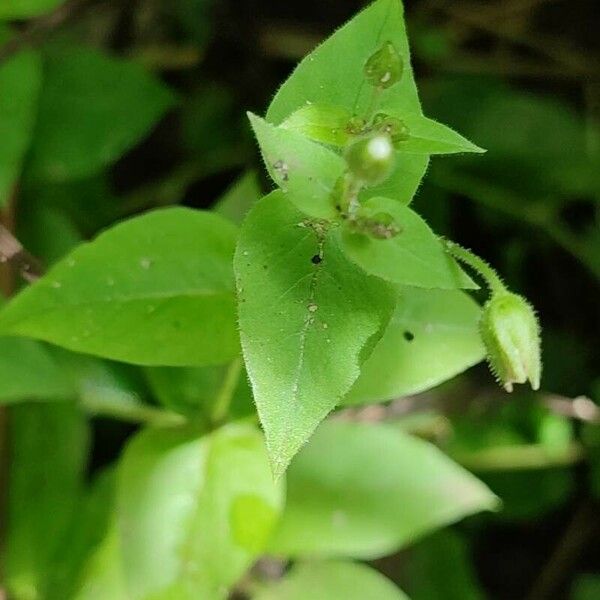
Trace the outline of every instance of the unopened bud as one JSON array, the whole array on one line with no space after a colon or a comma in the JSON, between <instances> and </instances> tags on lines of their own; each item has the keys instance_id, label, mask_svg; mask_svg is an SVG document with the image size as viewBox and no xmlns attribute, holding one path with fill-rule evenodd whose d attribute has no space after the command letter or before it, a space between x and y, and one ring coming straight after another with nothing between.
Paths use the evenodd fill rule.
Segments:
<instances>
[{"instance_id":1,"label":"unopened bud","mask_svg":"<svg viewBox=\"0 0 600 600\"><path fill-rule=\"evenodd\" d=\"M525 299L515 294L507 292L495 292L484 306L480 322L480 331L487 353L487 358L493 373L508 392L512 392L513 384L530 382L531 387L535 390L539 389L541 373L541 359L539 325L533 309Z\"/></svg>"},{"instance_id":2,"label":"unopened bud","mask_svg":"<svg viewBox=\"0 0 600 600\"><path fill-rule=\"evenodd\" d=\"M391 42L387 41L367 60L364 69L365 78L371 86L382 88L389 88L399 81L402 75L404 66L402 58Z\"/></svg>"},{"instance_id":3,"label":"unopened bud","mask_svg":"<svg viewBox=\"0 0 600 600\"><path fill-rule=\"evenodd\" d=\"M385 180L390 174L393 167L394 159L394 149L391 140L389 136L380 134L372 137L365 137L354 142L346 149L345 156L351 173L366 185L375 185Z\"/></svg>"}]
</instances>

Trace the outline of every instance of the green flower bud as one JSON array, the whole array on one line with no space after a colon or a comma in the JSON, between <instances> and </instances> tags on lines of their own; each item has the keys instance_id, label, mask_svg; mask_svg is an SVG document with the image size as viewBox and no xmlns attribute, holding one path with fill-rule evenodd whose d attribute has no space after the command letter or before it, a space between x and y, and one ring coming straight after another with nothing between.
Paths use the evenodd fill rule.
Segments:
<instances>
[{"instance_id":1,"label":"green flower bud","mask_svg":"<svg viewBox=\"0 0 600 600\"><path fill-rule=\"evenodd\" d=\"M372 86L385 89L391 87L400 80L403 72L404 66L402 58L391 42L387 41L367 60L364 69L364 74L367 81Z\"/></svg>"},{"instance_id":2,"label":"green flower bud","mask_svg":"<svg viewBox=\"0 0 600 600\"><path fill-rule=\"evenodd\" d=\"M345 151L345 155L350 171L354 177L362 182L366 185L375 185L384 181L389 175L393 167L394 159L394 149L390 137L386 135L380 134L370 137L364 137L349 145Z\"/></svg>"},{"instance_id":3,"label":"green flower bud","mask_svg":"<svg viewBox=\"0 0 600 600\"><path fill-rule=\"evenodd\" d=\"M524 383L528 381L534 390L539 389L541 373L541 360L539 326L534 310L524 298L507 291L501 291L493 294L484 307L480 322L480 331L487 353L487 358L493 373L508 392L512 391L514 383Z\"/></svg>"},{"instance_id":4,"label":"green flower bud","mask_svg":"<svg viewBox=\"0 0 600 600\"><path fill-rule=\"evenodd\" d=\"M379 132L389 135L393 143L396 144L400 142L407 141L410 137L410 131L405 122L400 119L388 115L384 113L379 113L374 116L372 124L374 129Z\"/></svg>"}]
</instances>

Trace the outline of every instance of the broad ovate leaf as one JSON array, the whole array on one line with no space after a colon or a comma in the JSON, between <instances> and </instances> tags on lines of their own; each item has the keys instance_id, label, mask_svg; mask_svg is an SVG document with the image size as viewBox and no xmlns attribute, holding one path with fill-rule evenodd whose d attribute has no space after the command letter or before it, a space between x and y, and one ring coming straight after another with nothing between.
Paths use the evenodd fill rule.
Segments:
<instances>
[{"instance_id":1,"label":"broad ovate leaf","mask_svg":"<svg viewBox=\"0 0 600 600\"><path fill-rule=\"evenodd\" d=\"M28 166L28 175L36 180L65 181L94 175L113 162L143 138L174 102L171 92L138 65L108 56L90 48L63 46L51 49L46 59L43 84L39 101L39 109Z\"/></svg>"},{"instance_id":2,"label":"broad ovate leaf","mask_svg":"<svg viewBox=\"0 0 600 600\"><path fill-rule=\"evenodd\" d=\"M179 208L170 208L150 212L121 223L104 232L93 241L79 246L34 284L15 297L0 314L1 333L42 339L73 350L138 364L184 366L225 363L239 353L239 344L235 318L234 284L231 263L235 245L236 227L215 213Z\"/></svg>"},{"instance_id":3,"label":"broad ovate leaf","mask_svg":"<svg viewBox=\"0 0 600 600\"><path fill-rule=\"evenodd\" d=\"M26 50L0 64L0 208L4 206L8 201L20 174L23 159L29 145L35 121L38 96L42 78L42 64L37 52ZM0 7L0 16L3 8Z\"/></svg>"},{"instance_id":4,"label":"broad ovate leaf","mask_svg":"<svg viewBox=\"0 0 600 600\"><path fill-rule=\"evenodd\" d=\"M329 229L325 223L308 219L294 207L283 193L275 192L259 202L249 215L242 228L234 262L239 298L239 323L245 361L275 475L281 475L294 455L309 437L318 424L340 401L358 377L361 365L388 322L395 304L395 293L385 282L367 275L349 261L342 252L338 229Z\"/></svg>"},{"instance_id":5,"label":"broad ovate leaf","mask_svg":"<svg viewBox=\"0 0 600 600\"><path fill-rule=\"evenodd\" d=\"M451 460L432 444L413 437L390 425L329 421L323 424L291 465L287 475L288 491L286 509L268 549L278 555L297 557L307 556L334 557L342 556L371 559L395 552L423 535L477 512L497 508L497 498L483 483Z\"/></svg>"},{"instance_id":6,"label":"broad ovate leaf","mask_svg":"<svg viewBox=\"0 0 600 600\"><path fill-rule=\"evenodd\" d=\"M253 600L305 600L309 598L313 600L335 600L339 599L350 600L408 600L407 596L388 579L369 566L357 563L340 561L323 561L302 563L296 564L292 569L283 579L261 591L255 596Z\"/></svg>"},{"instance_id":7,"label":"broad ovate leaf","mask_svg":"<svg viewBox=\"0 0 600 600\"><path fill-rule=\"evenodd\" d=\"M408 287L401 287L397 307L384 335L363 367L359 378L345 400L346 404L360 404L383 401L421 392L437 385L481 361L486 354L477 328L481 310L476 302L463 292L450 290L426 290Z\"/></svg>"},{"instance_id":8,"label":"broad ovate leaf","mask_svg":"<svg viewBox=\"0 0 600 600\"><path fill-rule=\"evenodd\" d=\"M398 234L388 239L377 239L356 231L346 226L342 237L344 250L350 259L369 273L391 282L419 287L450 289L464 287L476 287L469 277L465 274L451 257L446 254L438 238L420 216L409 208L389 198L372 198L363 205L362 216L376 220L384 215L391 217L398 230Z\"/></svg>"},{"instance_id":9,"label":"broad ovate leaf","mask_svg":"<svg viewBox=\"0 0 600 600\"><path fill-rule=\"evenodd\" d=\"M331 150L315 142L292 130L274 126L262 119L250 113L249 117L263 156L267 170L276 184L284 191L289 191L289 197L298 209L313 217L327 219L333 219L338 215L332 195L336 183L346 170L346 164L343 158Z\"/></svg>"},{"instance_id":10,"label":"broad ovate leaf","mask_svg":"<svg viewBox=\"0 0 600 600\"><path fill-rule=\"evenodd\" d=\"M145 431L136 437L127 449L120 469L117 497L117 524L122 565L129 599L225 600L229 588L235 584L263 550L280 512L283 501L282 485L273 482L261 433L252 427L231 425L203 437L193 431L184 429L158 429Z\"/></svg>"},{"instance_id":11,"label":"broad ovate leaf","mask_svg":"<svg viewBox=\"0 0 600 600\"><path fill-rule=\"evenodd\" d=\"M404 65L404 71L399 83L382 91L379 98L382 105L393 106L398 110L420 112L420 105L410 62L410 57L401 1L397 0L377 0L342 27L307 56L302 61L276 94L267 112L267 120L278 125L305 104L316 104L340 107L360 116L368 111L372 103L373 88L366 83L363 68L369 58L386 42L391 42L402 58Z\"/></svg>"}]
</instances>

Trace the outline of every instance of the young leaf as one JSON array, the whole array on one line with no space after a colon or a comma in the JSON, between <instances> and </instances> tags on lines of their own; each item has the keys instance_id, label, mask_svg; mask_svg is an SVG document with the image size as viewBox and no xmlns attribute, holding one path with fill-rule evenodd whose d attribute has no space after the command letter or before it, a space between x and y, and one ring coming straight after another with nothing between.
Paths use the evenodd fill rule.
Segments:
<instances>
[{"instance_id":1,"label":"young leaf","mask_svg":"<svg viewBox=\"0 0 600 600\"><path fill-rule=\"evenodd\" d=\"M323 143L339 147L346 145L350 138L349 128L352 112L342 107L311 104L307 104L296 111L282 123L281 127L298 133L310 139Z\"/></svg>"},{"instance_id":2,"label":"young leaf","mask_svg":"<svg viewBox=\"0 0 600 600\"><path fill-rule=\"evenodd\" d=\"M44 80L39 103L39 111L27 173L34 179L60 181L86 177L97 173L116 160L143 137L173 103L173 96L164 86L137 65L107 56L89 48L75 47L65 47L50 51L45 64Z\"/></svg>"},{"instance_id":3,"label":"young leaf","mask_svg":"<svg viewBox=\"0 0 600 600\"><path fill-rule=\"evenodd\" d=\"M119 476L117 505L118 527L123 568L129 598L133 600L151 598L225 600L228 590L243 574L263 549L279 514L283 500L283 488L273 482L261 434L253 428L232 425L201 438L194 431L160 429L148 430L137 436L129 446L124 456Z\"/></svg>"},{"instance_id":4,"label":"young leaf","mask_svg":"<svg viewBox=\"0 0 600 600\"><path fill-rule=\"evenodd\" d=\"M410 436L388 425L331 421L323 424L291 466L287 475L288 489L286 508L269 548L272 553L288 556L343 556L372 559L394 552L421 536L478 511L495 509L498 500L485 485L452 461L433 445Z\"/></svg>"},{"instance_id":5,"label":"young leaf","mask_svg":"<svg viewBox=\"0 0 600 600\"><path fill-rule=\"evenodd\" d=\"M236 233L235 226L214 213L178 208L171 208L150 212L119 224L103 233L93 242L80 246L54 267L41 279L14 298L0 314L0 332L46 340L73 350L138 364L181 366L225 363L236 356L240 350L235 320L234 286L231 265Z\"/></svg>"},{"instance_id":6,"label":"young leaf","mask_svg":"<svg viewBox=\"0 0 600 600\"><path fill-rule=\"evenodd\" d=\"M41 60L36 52L25 50L0 65L0 141L0 209L6 204L20 173L23 158L28 147L35 121L38 96L42 78ZM0 6L0 16L4 9Z\"/></svg>"},{"instance_id":7,"label":"young leaf","mask_svg":"<svg viewBox=\"0 0 600 600\"><path fill-rule=\"evenodd\" d=\"M285 578L261 591L255 596L253 600L305 600L309 598L313 600L331 600L341 598L345 600L408 600L407 596L403 593L388 579L367 565L351 562L333 561L321 562L302 563L295 565Z\"/></svg>"},{"instance_id":8,"label":"young leaf","mask_svg":"<svg viewBox=\"0 0 600 600\"><path fill-rule=\"evenodd\" d=\"M305 104L336 105L362 117L369 110L374 89L366 83L363 68L369 58L386 42L391 42L404 63L404 73L397 84L381 91L379 99L384 106L392 106L401 111L420 112L420 105L411 66L402 5L398 0L377 0L342 27L306 57L302 61L276 94L267 112L267 120L278 125Z\"/></svg>"},{"instance_id":9,"label":"young leaf","mask_svg":"<svg viewBox=\"0 0 600 600\"><path fill-rule=\"evenodd\" d=\"M275 192L259 202L243 224L234 262L239 298L239 318L243 351L258 411L265 433L274 474L281 475L296 452L304 444L320 421L337 405L359 375L360 366L367 356L370 345L381 334L391 315L395 302L393 290L384 282L367 275L347 260L341 251L338 230L327 230L325 223L308 220L290 204L283 193Z\"/></svg>"},{"instance_id":10,"label":"young leaf","mask_svg":"<svg viewBox=\"0 0 600 600\"><path fill-rule=\"evenodd\" d=\"M400 113L396 111L389 111L403 121L407 126L410 132L409 139L398 144L398 149L402 152L431 155L436 154L473 153L481 153L486 152L450 128L418 113Z\"/></svg>"},{"instance_id":11,"label":"young leaf","mask_svg":"<svg viewBox=\"0 0 600 600\"><path fill-rule=\"evenodd\" d=\"M375 239L346 227L342 237L344 250L349 257L367 272L392 282L419 287L451 289L462 287L472 288L476 286L472 281L444 251L439 240L422 218L415 212L395 201L387 198L372 198L364 204L364 216L377 219L378 215L390 215L399 230L398 234L388 239Z\"/></svg>"},{"instance_id":12,"label":"young leaf","mask_svg":"<svg viewBox=\"0 0 600 600\"><path fill-rule=\"evenodd\" d=\"M48 598L46 586L64 549L63 541L72 516L81 500L89 440L88 427L84 416L74 404L54 403L53 404L23 405L12 407L10 413L11 435L11 454L9 510L5 569L6 585L13 598Z\"/></svg>"},{"instance_id":13,"label":"young leaf","mask_svg":"<svg viewBox=\"0 0 600 600\"><path fill-rule=\"evenodd\" d=\"M66 0L2 0L0 7L0 20L13 20L30 18L50 11Z\"/></svg>"},{"instance_id":14,"label":"young leaf","mask_svg":"<svg viewBox=\"0 0 600 600\"><path fill-rule=\"evenodd\" d=\"M272 125L259 117L249 113L250 120L262 152L266 167L274 181L283 191L290 191L289 198L299 210L314 218L333 219L338 215L332 196L332 192L338 180L346 170L346 164L343 158L334 152L294 131Z\"/></svg>"},{"instance_id":15,"label":"young leaf","mask_svg":"<svg viewBox=\"0 0 600 600\"><path fill-rule=\"evenodd\" d=\"M31 400L64 400L73 397L75 393L74 387L57 362L54 356L45 345L35 341L8 337L0 337L0 404L20 402Z\"/></svg>"},{"instance_id":16,"label":"young leaf","mask_svg":"<svg viewBox=\"0 0 600 600\"><path fill-rule=\"evenodd\" d=\"M482 360L485 354L478 330L478 322L481 311L477 303L463 292L448 290L425 290L403 286L400 290L398 305L386 332L361 370L361 375L343 403L350 404L360 404L378 402L421 392L439 384Z\"/></svg>"}]
</instances>

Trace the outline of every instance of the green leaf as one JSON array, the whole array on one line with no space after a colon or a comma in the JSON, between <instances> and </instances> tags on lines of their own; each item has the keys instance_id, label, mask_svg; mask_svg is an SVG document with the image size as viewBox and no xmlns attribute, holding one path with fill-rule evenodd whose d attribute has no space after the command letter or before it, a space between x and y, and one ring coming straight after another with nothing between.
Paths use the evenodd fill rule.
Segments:
<instances>
[{"instance_id":1,"label":"green leaf","mask_svg":"<svg viewBox=\"0 0 600 600\"><path fill-rule=\"evenodd\" d=\"M13 20L30 18L50 11L66 0L2 0L0 7L0 20Z\"/></svg>"},{"instance_id":2,"label":"green leaf","mask_svg":"<svg viewBox=\"0 0 600 600\"><path fill-rule=\"evenodd\" d=\"M410 137L407 141L399 143L398 148L401 152L407 152L419 154L428 154L481 153L486 152L450 128L418 113L403 113L396 111L391 111L394 115L403 120L410 130Z\"/></svg>"},{"instance_id":3,"label":"green leaf","mask_svg":"<svg viewBox=\"0 0 600 600\"><path fill-rule=\"evenodd\" d=\"M412 600L484 600L484 594L477 581L475 572L470 560L469 549L464 540L455 532L449 529L438 532L422 541L411 549L408 559L408 572L409 582L406 586Z\"/></svg>"},{"instance_id":4,"label":"green leaf","mask_svg":"<svg viewBox=\"0 0 600 600\"><path fill-rule=\"evenodd\" d=\"M420 112L420 105L410 62L408 43L405 28L402 5L398 0L377 0L336 32L306 57L302 61L276 94L267 112L267 120L277 125L305 104L317 104L342 107L359 116L368 111L372 98L373 88L365 83L363 68L370 56L379 49L383 42L390 41L402 57L405 67L403 76L399 83L382 91L379 99L383 106L391 106L400 111Z\"/></svg>"},{"instance_id":5,"label":"green leaf","mask_svg":"<svg viewBox=\"0 0 600 600\"><path fill-rule=\"evenodd\" d=\"M39 180L62 181L90 176L111 164L142 139L173 103L173 95L158 81L137 65L107 56L89 48L79 47L64 47L50 52L45 63L44 82L40 97L39 112L28 166L28 175Z\"/></svg>"},{"instance_id":6,"label":"green leaf","mask_svg":"<svg viewBox=\"0 0 600 600\"><path fill-rule=\"evenodd\" d=\"M387 400L421 392L433 387L452 377L482 360L485 354L478 330L480 307L464 292L448 290L427 290L405 287L400 290L398 305L386 332L361 370L361 375L345 400L344 404L362 404Z\"/></svg>"},{"instance_id":7,"label":"green leaf","mask_svg":"<svg viewBox=\"0 0 600 600\"><path fill-rule=\"evenodd\" d=\"M129 446L124 456L119 476L117 509L122 563L127 585L128 596L133 600L145 598L187 600L197 599L210 600L225 599L229 588L242 576L263 549L276 521L283 502L283 488L273 482L262 437L258 431L249 427L231 425L204 438L189 430L148 430L137 436Z\"/></svg>"},{"instance_id":8,"label":"green leaf","mask_svg":"<svg viewBox=\"0 0 600 600\"><path fill-rule=\"evenodd\" d=\"M376 219L379 214L389 215L401 230L397 235L389 239L376 239L354 231L346 226L342 237L344 250L350 259L369 273L391 282L426 288L436 288L451 289L461 287L473 288L477 287L472 281L445 252L438 238L420 216L410 209L388 198L371 198L363 207L364 216Z\"/></svg>"},{"instance_id":9,"label":"green leaf","mask_svg":"<svg viewBox=\"0 0 600 600\"><path fill-rule=\"evenodd\" d=\"M123 571L119 536L116 526L113 525L105 538L90 559L82 573L82 581L78 593L74 596L75 600L113 600L131 600L131 596L126 591Z\"/></svg>"},{"instance_id":10,"label":"green leaf","mask_svg":"<svg viewBox=\"0 0 600 600\"><path fill-rule=\"evenodd\" d=\"M244 175L239 178L225 193L218 201L213 209L215 212L239 225L242 223L247 213L252 207L261 198L262 194L257 175L255 171L247 171Z\"/></svg>"},{"instance_id":11,"label":"green leaf","mask_svg":"<svg viewBox=\"0 0 600 600\"><path fill-rule=\"evenodd\" d=\"M291 572L287 574L285 578L254 596L254 600L305 600L309 598L313 600L336 600L340 599L349 600L408 600L407 596L398 589L392 582L372 568L362 564L338 561L302 563L294 566Z\"/></svg>"},{"instance_id":12,"label":"green leaf","mask_svg":"<svg viewBox=\"0 0 600 600\"><path fill-rule=\"evenodd\" d=\"M261 149L267 170L276 184L284 191L289 191L289 199L300 210L313 217L327 219L332 219L338 216L334 202L331 196L336 183L346 170L346 164L343 158L334 152L319 144L314 142L295 132L281 127L276 127L249 112L249 118Z\"/></svg>"},{"instance_id":13,"label":"green leaf","mask_svg":"<svg viewBox=\"0 0 600 600\"><path fill-rule=\"evenodd\" d=\"M600 576L591 574L586 574L582 575L579 575L574 583L572 593L570 597L571 600L596 600L600 595Z\"/></svg>"},{"instance_id":14,"label":"green leaf","mask_svg":"<svg viewBox=\"0 0 600 600\"><path fill-rule=\"evenodd\" d=\"M89 440L87 423L82 413L73 404L23 405L13 407L10 412L11 436L10 492L6 557L6 582L11 596L19 599L48 598L45 588L64 550L64 536L81 499Z\"/></svg>"},{"instance_id":15,"label":"green leaf","mask_svg":"<svg viewBox=\"0 0 600 600\"><path fill-rule=\"evenodd\" d=\"M346 145L351 136L348 130L348 125L353 113L344 107L308 104L298 109L282 123L281 127L298 133L313 140L339 147Z\"/></svg>"},{"instance_id":16,"label":"green leaf","mask_svg":"<svg viewBox=\"0 0 600 600\"><path fill-rule=\"evenodd\" d=\"M74 387L57 362L54 356L45 345L35 341L8 337L0 337L0 404L21 402L29 400L64 400L73 397L75 392Z\"/></svg>"},{"instance_id":17,"label":"green leaf","mask_svg":"<svg viewBox=\"0 0 600 600\"><path fill-rule=\"evenodd\" d=\"M231 265L236 233L236 227L214 213L175 208L150 212L122 223L103 233L94 241L77 248L38 281L15 297L0 314L0 330L4 333L43 339L73 350L138 364L180 366L226 363L239 353L239 345L235 319L234 286Z\"/></svg>"},{"instance_id":18,"label":"green leaf","mask_svg":"<svg viewBox=\"0 0 600 600\"><path fill-rule=\"evenodd\" d=\"M275 192L259 202L249 215L242 228L234 262L239 295L239 319L244 356L275 475L281 475L296 452L304 444L320 421L337 405L359 375L360 366L387 324L395 304L394 291L385 283L364 273L347 260L341 251L338 229L327 230L322 222L310 222L290 204L283 193Z\"/></svg>"},{"instance_id":19,"label":"green leaf","mask_svg":"<svg viewBox=\"0 0 600 600\"><path fill-rule=\"evenodd\" d=\"M483 483L452 461L433 445L403 433L388 425L331 421L323 424L291 466L287 476L288 492L286 509L269 547L271 552L285 556L343 556L370 559L392 553L427 533L482 510L490 510L496 507L497 499Z\"/></svg>"},{"instance_id":20,"label":"green leaf","mask_svg":"<svg viewBox=\"0 0 600 600\"><path fill-rule=\"evenodd\" d=\"M1 142L0 147L0 208L7 204L20 173L23 159L29 145L35 121L38 96L42 79L41 60L36 52L25 50L0 65L0 138ZM0 18L4 9L0 6Z\"/></svg>"}]
</instances>

